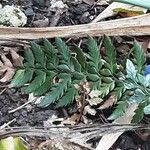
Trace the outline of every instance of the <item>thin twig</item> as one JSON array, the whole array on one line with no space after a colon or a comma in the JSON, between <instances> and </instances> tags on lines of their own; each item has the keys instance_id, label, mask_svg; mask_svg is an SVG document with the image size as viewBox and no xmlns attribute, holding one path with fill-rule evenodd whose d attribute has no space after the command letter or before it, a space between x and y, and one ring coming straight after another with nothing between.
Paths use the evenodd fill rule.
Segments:
<instances>
[{"instance_id":1,"label":"thin twig","mask_svg":"<svg viewBox=\"0 0 150 150\"><path fill-rule=\"evenodd\" d=\"M16 121L16 118L12 119L14 120L8 121L10 122L3 124L4 125L0 126L0 129L5 129L3 128L7 127L12 123Z\"/></svg>"},{"instance_id":2,"label":"thin twig","mask_svg":"<svg viewBox=\"0 0 150 150\"><path fill-rule=\"evenodd\" d=\"M29 101L18 107L12 110L8 111L9 114L14 113L16 111L17 111L21 109L30 103L31 103L36 100L36 98L34 99Z\"/></svg>"},{"instance_id":3,"label":"thin twig","mask_svg":"<svg viewBox=\"0 0 150 150\"><path fill-rule=\"evenodd\" d=\"M26 28L4 27L0 27L0 39L36 39L45 38L64 37L86 37L87 35L94 36L102 36L105 34L109 36L121 36L125 35L129 36L130 35L134 36L145 35L150 35L149 30L150 32L150 14L144 14L146 15L141 15L139 16L126 18L107 21L97 23L93 23L80 25L64 26L56 27L36 28Z\"/></svg>"},{"instance_id":4,"label":"thin twig","mask_svg":"<svg viewBox=\"0 0 150 150\"><path fill-rule=\"evenodd\" d=\"M7 89L8 88L4 88L0 93L1 96Z\"/></svg>"}]
</instances>

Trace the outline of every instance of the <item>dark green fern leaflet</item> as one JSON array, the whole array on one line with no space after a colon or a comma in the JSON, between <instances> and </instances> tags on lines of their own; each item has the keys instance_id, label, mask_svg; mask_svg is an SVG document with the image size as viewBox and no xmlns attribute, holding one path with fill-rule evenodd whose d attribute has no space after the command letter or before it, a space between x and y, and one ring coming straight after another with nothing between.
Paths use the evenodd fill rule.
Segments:
<instances>
[{"instance_id":1,"label":"dark green fern leaflet","mask_svg":"<svg viewBox=\"0 0 150 150\"><path fill-rule=\"evenodd\" d=\"M105 48L105 53L104 57L105 61L105 67L111 71L111 74L114 74L115 73L117 68L116 57L116 52L115 48L112 43L109 37L105 36L104 37L103 43Z\"/></svg>"},{"instance_id":2,"label":"dark green fern leaflet","mask_svg":"<svg viewBox=\"0 0 150 150\"><path fill-rule=\"evenodd\" d=\"M76 46L74 49L74 50L76 54L76 58L79 63L81 65L81 69L84 73L86 71L87 67L87 63L85 55L82 50L81 48L80 50L80 48Z\"/></svg>"},{"instance_id":3,"label":"dark green fern leaflet","mask_svg":"<svg viewBox=\"0 0 150 150\"><path fill-rule=\"evenodd\" d=\"M23 69L17 70L17 71L14 77L11 82L11 87L20 87L27 83L28 81L29 83L32 79L34 71L33 69L27 68L28 69Z\"/></svg>"},{"instance_id":4,"label":"dark green fern leaflet","mask_svg":"<svg viewBox=\"0 0 150 150\"><path fill-rule=\"evenodd\" d=\"M122 101L120 101L116 104L118 104L116 108L113 112L109 117L108 120L114 120L122 116L124 113L127 106L127 103L125 99L122 99Z\"/></svg>"},{"instance_id":5,"label":"dark green fern leaflet","mask_svg":"<svg viewBox=\"0 0 150 150\"><path fill-rule=\"evenodd\" d=\"M35 58L35 61L39 66L44 67L45 67L45 55L39 45L38 46L35 42L31 42L31 46L32 52Z\"/></svg>"},{"instance_id":6,"label":"dark green fern leaflet","mask_svg":"<svg viewBox=\"0 0 150 150\"><path fill-rule=\"evenodd\" d=\"M54 47L47 39L44 39L44 43L43 41L44 45L43 49L44 47L44 50L45 54L46 53L47 58L46 62L47 60L47 67L49 68L50 66L50 69L55 69L57 66L59 62L59 60L57 54L58 53L56 49Z\"/></svg>"},{"instance_id":7,"label":"dark green fern leaflet","mask_svg":"<svg viewBox=\"0 0 150 150\"><path fill-rule=\"evenodd\" d=\"M31 82L29 86L27 86L27 88L25 90L26 93L30 93L35 91L36 90L45 82L46 78L46 72L44 72L39 70L37 71L36 72L36 76L32 82Z\"/></svg>"},{"instance_id":8,"label":"dark green fern leaflet","mask_svg":"<svg viewBox=\"0 0 150 150\"><path fill-rule=\"evenodd\" d=\"M71 64L70 60L71 58L71 54L70 54L68 46L64 43L66 42L64 42L59 38L55 38L55 42L57 47L60 60L60 63L63 64L67 65L69 68Z\"/></svg>"},{"instance_id":9,"label":"dark green fern leaflet","mask_svg":"<svg viewBox=\"0 0 150 150\"><path fill-rule=\"evenodd\" d=\"M137 67L138 74L139 73L143 73L145 67L146 59L144 55L144 51L141 47L137 41L134 41L134 46L132 50L133 50L133 54L134 62Z\"/></svg>"},{"instance_id":10,"label":"dark green fern leaflet","mask_svg":"<svg viewBox=\"0 0 150 150\"><path fill-rule=\"evenodd\" d=\"M26 62L25 64L27 65L25 66L34 67L35 62L35 58L31 49L29 47L27 50L26 48L24 55Z\"/></svg>"},{"instance_id":11,"label":"dark green fern leaflet","mask_svg":"<svg viewBox=\"0 0 150 150\"><path fill-rule=\"evenodd\" d=\"M90 60L88 64L92 69L94 67L98 73L99 71L99 66L101 62L100 56L100 52L97 44L95 40L91 37L90 36L87 42L87 44L89 52L89 58Z\"/></svg>"},{"instance_id":12,"label":"dark green fern leaflet","mask_svg":"<svg viewBox=\"0 0 150 150\"><path fill-rule=\"evenodd\" d=\"M145 104L147 103L144 102L140 103L138 107L135 111L135 114L132 119L132 123L138 123L143 119L144 115L144 107L147 105Z\"/></svg>"},{"instance_id":13,"label":"dark green fern leaflet","mask_svg":"<svg viewBox=\"0 0 150 150\"><path fill-rule=\"evenodd\" d=\"M67 90L68 86L68 85L70 82L70 78L66 78L68 79L64 79L62 82L58 83L52 87L50 92L48 93L47 94L43 99L42 99L40 104L38 104L38 106L43 107L45 107L52 103L57 102L64 94Z\"/></svg>"},{"instance_id":14,"label":"dark green fern leaflet","mask_svg":"<svg viewBox=\"0 0 150 150\"><path fill-rule=\"evenodd\" d=\"M57 104L57 107L61 107L66 106L71 103L73 102L74 98L75 97L77 93L77 89L73 86L69 88L68 89L64 95L62 95L64 96L60 98Z\"/></svg>"}]
</instances>

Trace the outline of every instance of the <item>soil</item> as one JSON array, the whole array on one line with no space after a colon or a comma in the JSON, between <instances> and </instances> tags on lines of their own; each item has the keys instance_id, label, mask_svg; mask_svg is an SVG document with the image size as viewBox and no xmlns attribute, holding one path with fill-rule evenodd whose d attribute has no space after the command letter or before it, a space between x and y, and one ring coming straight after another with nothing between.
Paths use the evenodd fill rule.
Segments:
<instances>
[{"instance_id":1,"label":"soil","mask_svg":"<svg viewBox=\"0 0 150 150\"><path fill-rule=\"evenodd\" d=\"M9 0L8 2L6 1L2 2L2 5L6 5L6 4L10 5L14 4L15 5L19 5L26 15L28 19L26 27L39 27L54 26L52 25L59 26L64 26L69 25L89 23L101 12L107 7L103 6L96 5L91 5L81 2L82 3L77 2L64 0L68 7L67 10L62 11L64 12L59 16L55 16L55 12L51 11L50 8L50 0ZM20 90L16 89L7 89L1 94L0 95L0 126L16 118L16 122L15 120L11 125L12 126L43 126L44 121L45 121L50 117L55 114L58 114L56 110L52 109L54 107L43 108L45 109L37 108L34 104L30 104L23 108L13 113L9 113L9 111L14 109L18 107L27 102L28 98L28 95L26 95L20 92ZM132 132L127 132L122 135L111 149L111 150L115 150L119 149L124 150L137 150L141 148L141 150L149 150L150 148L150 142L148 139L144 141L136 134ZM54 17L58 17L58 20L54 25L52 21L56 18ZM1 92L4 88L0 88ZM59 109L59 113L60 115L60 111Z\"/></svg>"}]
</instances>

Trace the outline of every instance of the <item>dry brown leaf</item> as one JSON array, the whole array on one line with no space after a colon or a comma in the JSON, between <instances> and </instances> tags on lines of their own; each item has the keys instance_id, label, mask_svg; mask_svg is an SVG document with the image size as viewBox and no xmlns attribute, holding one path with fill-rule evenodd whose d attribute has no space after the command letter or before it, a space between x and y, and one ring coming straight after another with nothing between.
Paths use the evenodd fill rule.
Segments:
<instances>
[{"instance_id":1,"label":"dry brown leaf","mask_svg":"<svg viewBox=\"0 0 150 150\"><path fill-rule=\"evenodd\" d=\"M4 64L3 65L2 61L0 61L0 66L1 68Z\"/></svg>"},{"instance_id":2,"label":"dry brown leaf","mask_svg":"<svg viewBox=\"0 0 150 150\"><path fill-rule=\"evenodd\" d=\"M88 114L95 116L96 112L95 108L94 110L90 105L86 105L88 106L85 106L83 113L85 116L88 112Z\"/></svg>"},{"instance_id":3,"label":"dry brown leaf","mask_svg":"<svg viewBox=\"0 0 150 150\"><path fill-rule=\"evenodd\" d=\"M112 107L113 104L116 103L116 99L114 95L111 96L105 101L103 105L102 105L97 109L103 110L104 109L108 109L106 108Z\"/></svg>"},{"instance_id":4,"label":"dry brown leaf","mask_svg":"<svg viewBox=\"0 0 150 150\"><path fill-rule=\"evenodd\" d=\"M7 58L5 54L3 54L1 55L0 68L0 75L1 77L0 82L7 82L11 80L15 73L16 68L14 67L17 66L22 66L23 64L23 58L17 54L14 50L11 50L9 51L11 55L12 63L8 57Z\"/></svg>"},{"instance_id":5,"label":"dry brown leaf","mask_svg":"<svg viewBox=\"0 0 150 150\"><path fill-rule=\"evenodd\" d=\"M104 100L98 97L94 97L96 98L87 99L87 100L91 106L100 104L100 103Z\"/></svg>"},{"instance_id":6,"label":"dry brown leaf","mask_svg":"<svg viewBox=\"0 0 150 150\"><path fill-rule=\"evenodd\" d=\"M80 117L80 114L75 114L77 113L73 114L70 118L65 119L67 120L62 121L62 124L75 125L78 121Z\"/></svg>"},{"instance_id":7,"label":"dry brown leaf","mask_svg":"<svg viewBox=\"0 0 150 150\"><path fill-rule=\"evenodd\" d=\"M1 80L0 78L0 82L4 82L3 83L11 80L15 73L15 69L11 68L6 68L7 71L6 72L4 75L4 76Z\"/></svg>"},{"instance_id":8,"label":"dry brown leaf","mask_svg":"<svg viewBox=\"0 0 150 150\"><path fill-rule=\"evenodd\" d=\"M10 67L14 67L13 66L10 60L3 54L2 53L1 58L3 62L4 66Z\"/></svg>"},{"instance_id":9,"label":"dry brown leaf","mask_svg":"<svg viewBox=\"0 0 150 150\"><path fill-rule=\"evenodd\" d=\"M16 51L12 50L10 52L13 62L13 65L16 66L23 66L23 59L24 61L23 57L22 57L15 52Z\"/></svg>"}]
</instances>

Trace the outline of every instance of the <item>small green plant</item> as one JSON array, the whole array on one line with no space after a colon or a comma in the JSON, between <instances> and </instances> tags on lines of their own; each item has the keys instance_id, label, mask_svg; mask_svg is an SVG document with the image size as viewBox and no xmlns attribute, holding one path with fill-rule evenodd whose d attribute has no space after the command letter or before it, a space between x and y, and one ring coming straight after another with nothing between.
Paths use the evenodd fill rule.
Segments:
<instances>
[{"instance_id":1,"label":"small green plant","mask_svg":"<svg viewBox=\"0 0 150 150\"><path fill-rule=\"evenodd\" d=\"M59 38L55 38L55 43L53 46L48 40L44 39L43 46L40 46L33 42L31 42L31 48L25 50L24 60L24 67L18 69L11 83L11 87L19 87L24 86L23 88L26 93L32 93L36 96L44 96L44 97L37 106L45 107L53 103L55 103L57 107L62 107L72 103L76 96L81 94L81 88L79 88L82 83L88 82L90 86L90 91L98 91L98 97L102 99L106 99L106 97L114 96L117 101L117 106L115 110L109 118L110 119L115 119L122 115L126 107L131 103L138 103L139 106L135 113L136 113L133 118L133 122L138 122L142 119L144 114L150 114L150 76L143 76L146 60L144 56L144 52L136 41L134 42L134 46L131 51L131 55L125 60L126 65L117 64L116 55L116 51L109 37L105 36L103 38L103 43L105 50L104 55L101 56L97 43L92 37L88 38L86 46L88 48L83 51L80 47L74 46L73 51L70 51L68 46Z\"/></svg>"}]
</instances>

